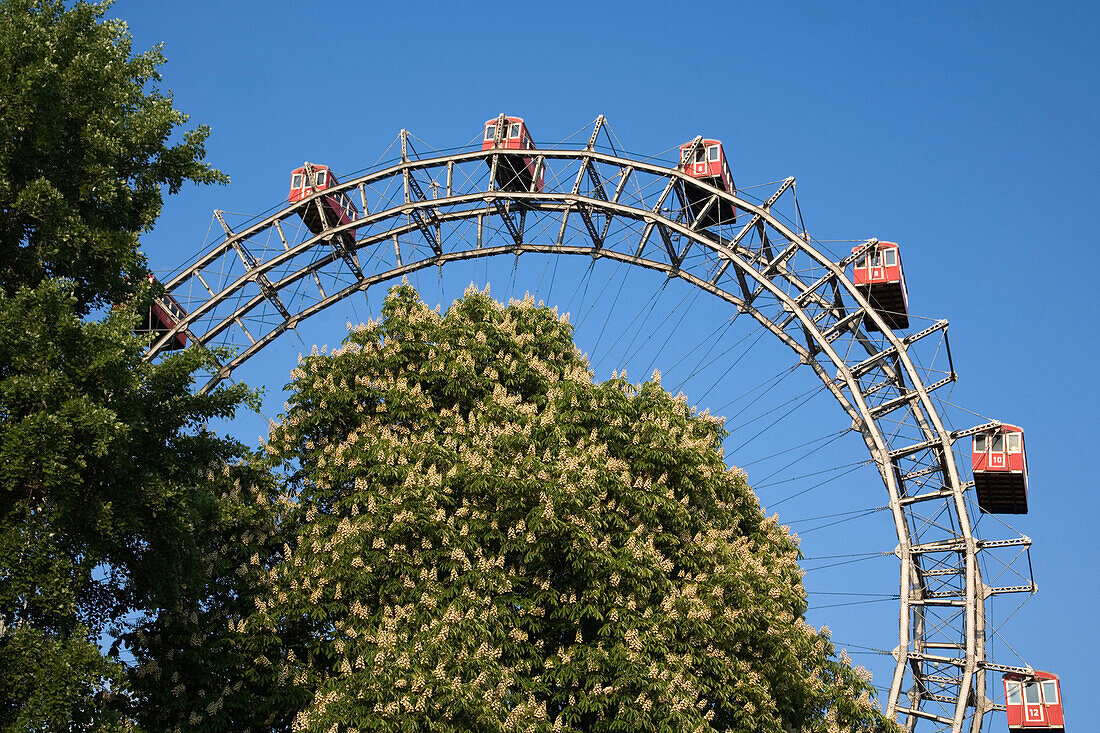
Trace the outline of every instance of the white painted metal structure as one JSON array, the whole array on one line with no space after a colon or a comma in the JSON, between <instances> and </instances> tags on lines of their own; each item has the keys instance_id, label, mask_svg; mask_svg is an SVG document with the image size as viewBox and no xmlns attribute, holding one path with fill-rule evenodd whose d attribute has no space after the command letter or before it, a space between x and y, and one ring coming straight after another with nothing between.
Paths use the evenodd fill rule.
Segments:
<instances>
[{"instance_id":1,"label":"white painted metal structure","mask_svg":"<svg viewBox=\"0 0 1100 733\"><path fill-rule=\"evenodd\" d=\"M989 428L989 424L952 432L944 426L930 393L956 380L953 370L934 381L909 353L921 342L946 340L946 320L905 336L893 332L851 283L847 268L878 241L871 239L845 259L836 262L772 211L781 197L794 195L790 177L762 204L703 184L677 169L600 149L595 144L605 120L599 117L585 146L524 151L545 174L545 190L497 190L495 171L506 149L472 150L423 158L412 155L403 130L400 159L286 208L238 233L219 215L226 237L165 285L189 313L149 349L152 359L182 330L197 344L233 346L240 350L204 386L207 390L288 330L344 298L421 269L472 258L531 252L603 258L667 273L734 305L789 347L834 397L864 440L886 489L898 541L900 607L895 669L884 708L908 730L980 730L986 713L1002 707L987 699L987 671L1016 669L993 664L986 657L985 604L992 594L1035 591L1033 584L989 588L983 583L977 556L1001 548L1026 549L1031 539L979 540L973 533L965 493L973 486L962 481L952 448L954 441ZM339 226L327 219L319 197L341 191L359 198L363 216ZM702 226L707 211L723 200L739 209L738 226ZM301 206L317 206L327 228L314 236L298 224ZM711 198L695 218L685 200L685 186L702 186Z\"/></svg>"}]
</instances>

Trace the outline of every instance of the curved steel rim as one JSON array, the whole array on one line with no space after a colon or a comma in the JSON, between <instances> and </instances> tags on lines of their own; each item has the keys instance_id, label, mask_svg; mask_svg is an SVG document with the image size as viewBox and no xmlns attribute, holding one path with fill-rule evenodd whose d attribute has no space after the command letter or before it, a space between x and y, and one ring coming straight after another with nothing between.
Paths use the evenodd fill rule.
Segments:
<instances>
[{"instance_id":1,"label":"curved steel rim","mask_svg":"<svg viewBox=\"0 0 1100 733\"><path fill-rule=\"evenodd\" d=\"M845 273L854 256L835 263L771 212L771 206L794 180L790 180L763 206L702 183L677 170L598 151L590 146L579 150L536 150L525 153L546 167L551 160L578 167L572 191L497 191L490 174L483 189L452 191L450 173L459 165L489 161L494 168L502 151L475 151L402 162L352 180L286 208L237 234L226 228L226 239L166 284L173 293L220 258L235 251L244 263L244 271L206 300L152 346L146 358L152 358L184 330L198 343L209 343L264 304L277 303L284 315L282 321L226 364L203 389L210 388L289 329L344 298L410 272L463 259L528 252L602 257L667 273L739 307L786 344L817 374L862 434L886 488L898 542L900 569L899 645L894 652L896 666L885 708L888 715L900 717L910 731L923 719L942 729L962 731L969 717L971 730L979 732L985 712L984 600L986 593L976 560L978 550L951 445L961 436L946 429L918 369L906 349L943 323L907 338L894 334ZM522 237L503 244L435 251L429 256L357 278L353 283L299 310L282 307L279 293L326 267L388 241L424 232L423 221L436 225L514 215L519 211L561 216L563 232L570 217L631 221L643 227L645 239L634 253L617 251L593 234L588 245L525 241ZM403 181L404 200L345 225L334 226L291 247L284 238L285 251L262 261L242 254L249 239L276 230L304 206L319 205L322 196ZM689 185L704 189L714 203L724 201L753 218L746 226L766 227L782 236L783 252L766 258L758 251L666 213L660 204ZM927 590L924 558L933 553L959 557L965 583L958 598L949 599L963 610L957 628L965 642L955 656L930 654L923 609L938 602ZM908 410L925 437L917 444L894 448L881 425L884 405L871 405L860 379L871 373L895 383L900 394L889 411ZM693 272L666 247L667 259L641 256L653 231L680 236L687 244L705 249L742 285L738 292L718 285L723 273L712 279ZM909 510L919 501L939 501L954 517L957 536L922 544L913 540ZM916 453L933 454L942 489L934 498L904 492L902 460ZM618 196L631 176L644 175L668 182L655 208L623 203ZM447 170L448 195L431 199L409 197L409 178ZM620 183L613 198L579 190L587 171L619 170ZM261 289L201 333L195 328L202 320L256 284ZM868 356L855 363L834 349L833 340L848 332L857 337ZM959 669L948 695L925 692L934 687L928 667ZM796 255L810 259L825 274L810 284L786 267ZM366 230L377 225L382 227L342 253L332 243L350 229ZM321 253L307 265L275 281L270 276L305 253ZM765 294L781 306L782 320L767 315L753 301ZM864 322L872 322L880 333L881 346L865 336ZM926 703L953 706L950 717L926 710ZM907 671L914 681L905 705L902 687ZM822 288L837 292L835 304L823 304Z\"/></svg>"}]
</instances>

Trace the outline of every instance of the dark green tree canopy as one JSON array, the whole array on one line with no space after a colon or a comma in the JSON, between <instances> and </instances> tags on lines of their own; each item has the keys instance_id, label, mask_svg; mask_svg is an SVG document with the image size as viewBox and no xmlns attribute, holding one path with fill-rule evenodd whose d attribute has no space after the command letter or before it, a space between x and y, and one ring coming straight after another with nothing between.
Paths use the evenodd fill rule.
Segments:
<instances>
[{"instance_id":1,"label":"dark green tree canopy","mask_svg":"<svg viewBox=\"0 0 1100 733\"><path fill-rule=\"evenodd\" d=\"M306 357L295 372L289 411L270 438L270 453L295 468L282 522L285 544L271 563L256 557L240 571L256 573L260 583L252 614L227 622L282 701L270 718L299 730L446 731L804 731L893 729L874 706L864 673L836 660L829 639L808 625L795 541L762 511L740 470L726 468L720 452L721 421L695 411L653 382L635 386L619 376L597 385L564 319L527 299L504 307L474 290L442 315L426 307L410 287L391 290L380 320L354 331L340 350Z\"/></svg>"},{"instance_id":2,"label":"dark green tree canopy","mask_svg":"<svg viewBox=\"0 0 1100 733\"><path fill-rule=\"evenodd\" d=\"M155 223L165 190L173 192L186 182L210 183L225 179L203 161L206 128L199 127L171 141L186 118L157 87L160 50L134 56L125 23L103 19L109 4L65 3L60 0L0 0L0 730L112 730L126 727L127 672L111 645L131 618L177 606L210 571L200 552L209 534L217 534L228 504L216 484L205 477L244 454L241 445L206 431L206 420L230 415L249 393L236 385L201 397L193 393L193 374L212 365L211 355L198 348L155 364L142 361L144 343L132 334L140 305L131 304L93 318L96 308L126 301L137 291L149 297L138 237Z\"/></svg>"},{"instance_id":3,"label":"dark green tree canopy","mask_svg":"<svg viewBox=\"0 0 1100 733\"><path fill-rule=\"evenodd\" d=\"M61 0L5 0L0 6L0 284L9 295L20 286L33 287L48 276L72 281L79 309L125 301L145 274L144 259L138 249L138 234L150 230L161 209L163 188L175 193L185 181L208 183L228 180L202 161L208 129L203 125L184 133L174 145L169 140L188 117L173 107L171 95L159 90L159 66L165 62L159 48L132 56L131 39L123 21L102 19L110 3L92 4L78 2L69 10Z\"/></svg>"}]
</instances>

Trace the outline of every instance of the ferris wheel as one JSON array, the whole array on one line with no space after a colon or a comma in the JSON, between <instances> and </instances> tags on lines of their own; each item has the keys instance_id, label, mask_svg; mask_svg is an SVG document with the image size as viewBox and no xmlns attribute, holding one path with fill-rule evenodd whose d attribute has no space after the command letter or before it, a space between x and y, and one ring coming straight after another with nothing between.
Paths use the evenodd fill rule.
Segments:
<instances>
[{"instance_id":1,"label":"ferris wheel","mask_svg":"<svg viewBox=\"0 0 1100 733\"><path fill-rule=\"evenodd\" d=\"M157 300L143 328L155 336L146 358L193 343L234 348L201 389L209 390L282 336L333 305L395 279L454 263L504 255L578 256L657 272L726 303L791 352L803 372L812 373L850 420L882 482L897 544L897 640L889 685L883 688L885 712L908 730L979 731L994 711L1006 711L1010 728L1065 729L1056 676L1026 667L997 664L987 655L987 607L995 596L1036 592L1032 578L1001 586L983 582L982 558L1027 550L1028 536L978 537L976 515L1027 512L1027 472L1022 428L995 420L952 431L946 424L936 392L956 382L944 320L912 327L900 245L868 238L837 259L782 212L794 199L794 178L786 178L762 201L736 188L722 142L698 136L678 146L675 162L622 153L600 115L586 139L539 147L524 119L502 114L484 123L475 141L461 149L418 154L407 131L401 131L399 156L340 182L329 166L306 164L292 172L288 199L276 212L240 228L215 211L223 235L164 283L168 294ZM1000 674L1003 688L993 692L990 673Z\"/></svg>"}]
</instances>

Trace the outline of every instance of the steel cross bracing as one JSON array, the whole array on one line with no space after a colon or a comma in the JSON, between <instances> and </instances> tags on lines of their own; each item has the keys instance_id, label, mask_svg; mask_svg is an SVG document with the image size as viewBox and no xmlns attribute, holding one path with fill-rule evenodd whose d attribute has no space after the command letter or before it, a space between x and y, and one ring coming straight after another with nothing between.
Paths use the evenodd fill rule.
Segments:
<instances>
[{"instance_id":1,"label":"steel cross bracing","mask_svg":"<svg viewBox=\"0 0 1100 733\"><path fill-rule=\"evenodd\" d=\"M898 542L900 611L896 665L884 708L907 728L980 731L984 714L996 708L986 695L985 600L991 593L1035 591L1031 583L991 588L983 584L977 555L1015 542L976 539L952 444L972 431L950 432L944 425L930 393L956 379L953 368L938 372L919 365L913 350L939 339L946 346L946 321L907 335L894 334L848 278L847 267L876 240L836 263L772 210L795 182L789 178L762 204L706 185L676 169L595 149L601 116L588 144L578 149L473 150L421 159L410 155L404 131L400 160L290 206L241 232L232 232L165 285L189 315L153 345L146 358L153 358L183 329L198 343L239 349L202 388L206 391L285 332L344 298L418 270L470 258L530 252L603 258L658 271L683 280L738 307L786 345L836 399L862 437L886 487ZM342 191L362 201L361 219L311 234L297 215L301 207L320 206L318 197ZM545 190L500 190L493 171L504 155L525 155L545 172ZM721 200L735 206L739 221L700 227L701 217ZM686 186L701 186L711 199L694 218L683 194Z\"/></svg>"}]
</instances>

